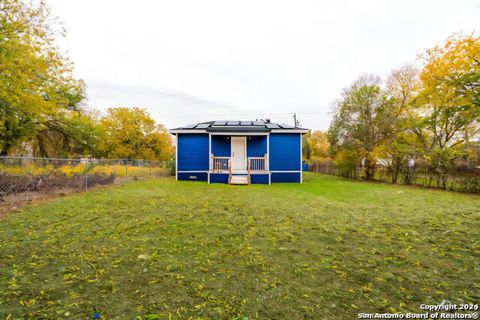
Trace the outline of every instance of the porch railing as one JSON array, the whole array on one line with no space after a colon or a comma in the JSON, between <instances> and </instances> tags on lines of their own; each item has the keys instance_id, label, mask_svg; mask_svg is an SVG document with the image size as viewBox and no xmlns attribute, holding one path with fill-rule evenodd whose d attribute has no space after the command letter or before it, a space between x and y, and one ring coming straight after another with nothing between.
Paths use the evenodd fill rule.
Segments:
<instances>
[{"instance_id":1,"label":"porch railing","mask_svg":"<svg viewBox=\"0 0 480 320\"><path fill-rule=\"evenodd\" d=\"M213 172L223 172L230 171L231 165L231 158L229 157L221 157L213 156L211 157L212 161L212 165L211 167Z\"/></svg>"},{"instance_id":2,"label":"porch railing","mask_svg":"<svg viewBox=\"0 0 480 320\"><path fill-rule=\"evenodd\" d=\"M265 156L263 157L248 157L248 171L251 172L262 171L266 171L268 170L267 163L267 157Z\"/></svg>"},{"instance_id":3,"label":"porch railing","mask_svg":"<svg viewBox=\"0 0 480 320\"><path fill-rule=\"evenodd\" d=\"M212 161L211 167L212 172L227 172L231 170L231 157L211 156L211 163ZM247 168L249 172L268 171L268 165L267 156L262 157L247 157Z\"/></svg>"}]
</instances>

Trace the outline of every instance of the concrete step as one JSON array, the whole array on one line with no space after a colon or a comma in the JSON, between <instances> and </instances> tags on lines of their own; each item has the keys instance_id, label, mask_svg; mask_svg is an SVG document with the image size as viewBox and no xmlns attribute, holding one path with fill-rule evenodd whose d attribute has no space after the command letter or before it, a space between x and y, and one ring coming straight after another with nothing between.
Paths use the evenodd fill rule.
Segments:
<instances>
[{"instance_id":1,"label":"concrete step","mask_svg":"<svg viewBox=\"0 0 480 320\"><path fill-rule=\"evenodd\" d=\"M230 180L230 184L248 184L248 176L246 175L232 175Z\"/></svg>"}]
</instances>

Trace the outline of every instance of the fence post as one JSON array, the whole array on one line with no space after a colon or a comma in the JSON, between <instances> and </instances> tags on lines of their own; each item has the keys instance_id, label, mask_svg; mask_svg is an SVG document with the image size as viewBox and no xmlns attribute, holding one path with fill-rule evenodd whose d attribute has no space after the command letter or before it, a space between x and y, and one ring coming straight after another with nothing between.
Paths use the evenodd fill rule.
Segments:
<instances>
[{"instance_id":1,"label":"fence post","mask_svg":"<svg viewBox=\"0 0 480 320\"><path fill-rule=\"evenodd\" d=\"M128 169L127 160L125 160L125 176L129 175L128 174Z\"/></svg>"},{"instance_id":2,"label":"fence post","mask_svg":"<svg viewBox=\"0 0 480 320\"><path fill-rule=\"evenodd\" d=\"M88 187L88 159L85 160L84 177L84 181L85 191L87 191Z\"/></svg>"}]
</instances>

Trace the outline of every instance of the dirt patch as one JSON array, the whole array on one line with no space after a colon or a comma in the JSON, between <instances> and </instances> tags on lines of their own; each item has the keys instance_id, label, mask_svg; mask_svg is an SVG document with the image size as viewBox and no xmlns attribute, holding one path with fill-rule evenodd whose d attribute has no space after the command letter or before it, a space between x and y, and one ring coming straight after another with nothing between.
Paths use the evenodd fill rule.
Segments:
<instances>
[{"instance_id":1,"label":"dirt patch","mask_svg":"<svg viewBox=\"0 0 480 320\"><path fill-rule=\"evenodd\" d=\"M54 174L33 176L29 175L13 175L4 173L0 173L0 216L4 215L8 212L34 203L53 198L91 189L100 186L112 185L117 182L122 183L125 179L117 180L115 174L108 175L89 174L86 182L84 175L78 175Z\"/></svg>"}]
</instances>

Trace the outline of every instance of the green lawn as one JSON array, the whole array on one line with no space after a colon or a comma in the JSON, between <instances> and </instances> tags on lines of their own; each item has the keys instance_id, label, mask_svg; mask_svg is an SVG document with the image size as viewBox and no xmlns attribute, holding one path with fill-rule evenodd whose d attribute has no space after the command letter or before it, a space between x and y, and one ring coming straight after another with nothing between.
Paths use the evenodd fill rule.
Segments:
<instances>
[{"instance_id":1,"label":"green lawn","mask_svg":"<svg viewBox=\"0 0 480 320\"><path fill-rule=\"evenodd\" d=\"M57 199L10 214L0 219L0 318L91 318L96 310L106 319L160 318L227 319L247 317L251 319L354 319L358 312L420 312L420 303L472 303L480 301L480 196L407 187L347 181L337 177L305 174L305 184L288 184L237 186L175 181L169 178L132 182L124 186L104 189Z\"/></svg>"}]
</instances>

